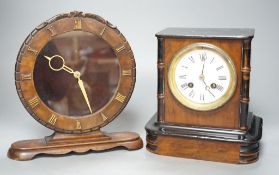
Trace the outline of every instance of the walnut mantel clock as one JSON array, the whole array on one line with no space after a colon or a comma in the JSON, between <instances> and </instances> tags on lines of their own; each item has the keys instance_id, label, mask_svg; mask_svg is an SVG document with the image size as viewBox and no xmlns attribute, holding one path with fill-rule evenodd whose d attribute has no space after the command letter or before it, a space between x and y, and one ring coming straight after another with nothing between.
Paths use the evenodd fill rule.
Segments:
<instances>
[{"instance_id":1,"label":"walnut mantel clock","mask_svg":"<svg viewBox=\"0 0 279 175\"><path fill-rule=\"evenodd\" d=\"M147 149L152 152L158 154L223 162L232 163L250 163L258 160L259 150L259 142L262 132L262 119L248 112L249 96L250 62L251 42L254 35L254 29L209 29L179 28L168 28L156 34L158 41L158 111L146 125L147 137Z\"/></svg>"},{"instance_id":2,"label":"walnut mantel clock","mask_svg":"<svg viewBox=\"0 0 279 175\"><path fill-rule=\"evenodd\" d=\"M99 16L93 14L78 12L70 12L72 13L61 14L54 17L35 28L23 43L18 55L15 68L15 82L17 91L21 101L33 118L43 125L55 131L54 134L43 139L29 140L15 142L9 150L8 155L11 159L26 160L32 159L36 154L64 154L70 152L84 152L90 150L98 151L110 149L116 147L124 147L130 150L142 148L142 141L137 133L129 132L123 132L109 133L101 132L100 128L111 122L124 108L129 100L134 88L136 71L135 62L132 51L126 39L115 26L110 23Z\"/></svg>"}]
</instances>

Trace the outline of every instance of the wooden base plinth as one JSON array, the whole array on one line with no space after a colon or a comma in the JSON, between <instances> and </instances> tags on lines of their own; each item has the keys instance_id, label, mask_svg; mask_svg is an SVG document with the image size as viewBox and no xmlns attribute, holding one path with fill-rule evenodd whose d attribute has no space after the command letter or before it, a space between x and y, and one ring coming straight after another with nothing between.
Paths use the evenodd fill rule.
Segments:
<instances>
[{"instance_id":1,"label":"wooden base plinth","mask_svg":"<svg viewBox=\"0 0 279 175\"><path fill-rule=\"evenodd\" d=\"M155 114L150 121L146 124L147 138L146 136L147 143L146 147L150 152L162 155L181 157L229 163L239 163L243 164L252 163L258 160L259 152L259 144L262 134L262 119L249 112L248 121L248 131L216 128L202 128L190 126L188 127L156 122L157 115Z\"/></svg>"},{"instance_id":2,"label":"wooden base plinth","mask_svg":"<svg viewBox=\"0 0 279 175\"><path fill-rule=\"evenodd\" d=\"M70 134L54 133L53 135L46 137L42 139L38 139L18 141L12 144L8 152L8 157L15 160L29 160L33 159L37 155L41 154L56 155L61 155L66 154L71 152L82 153L92 150L93 151L99 151L108 150L114 148L124 148L130 150L136 150L142 148L143 144L142 140L138 134L131 132L124 132L106 133L99 131L98 132L83 134Z\"/></svg>"},{"instance_id":3,"label":"wooden base plinth","mask_svg":"<svg viewBox=\"0 0 279 175\"><path fill-rule=\"evenodd\" d=\"M158 136L156 145L157 149L147 146L147 149L151 152L158 154L170 156L190 158L194 159L214 161L230 163L238 163L239 161L240 144L222 142L210 141L206 141L198 139L192 139L176 137L164 136Z\"/></svg>"}]
</instances>

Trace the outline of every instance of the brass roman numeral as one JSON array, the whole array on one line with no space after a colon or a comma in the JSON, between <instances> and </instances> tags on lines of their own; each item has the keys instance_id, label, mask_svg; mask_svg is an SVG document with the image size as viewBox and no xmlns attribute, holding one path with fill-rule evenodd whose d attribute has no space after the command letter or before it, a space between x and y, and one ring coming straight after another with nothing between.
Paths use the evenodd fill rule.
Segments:
<instances>
[{"instance_id":1,"label":"brass roman numeral","mask_svg":"<svg viewBox=\"0 0 279 175\"><path fill-rule=\"evenodd\" d=\"M21 74L21 79L22 81L27 80L31 80L32 78L31 77L31 73L27 73L29 74Z\"/></svg>"},{"instance_id":2,"label":"brass roman numeral","mask_svg":"<svg viewBox=\"0 0 279 175\"><path fill-rule=\"evenodd\" d=\"M31 52L32 54L36 56L38 53L38 51L34 49L29 46L28 45L27 51Z\"/></svg>"},{"instance_id":3,"label":"brass roman numeral","mask_svg":"<svg viewBox=\"0 0 279 175\"><path fill-rule=\"evenodd\" d=\"M106 27L104 27L100 33L100 36L104 36L103 35L106 30Z\"/></svg>"},{"instance_id":4,"label":"brass roman numeral","mask_svg":"<svg viewBox=\"0 0 279 175\"><path fill-rule=\"evenodd\" d=\"M131 76L132 72L131 69L127 69L129 70L122 70L122 75L125 76Z\"/></svg>"},{"instance_id":5,"label":"brass roman numeral","mask_svg":"<svg viewBox=\"0 0 279 175\"><path fill-rule=\"evenodd\" d=\"M101 118L102 116L103 121L107 120L107 118L105 114L103 113L101 113Z\"/></svg>"},{"instance_id":6,"label":"brass roman numeral","mask_svg":"<svg viewBox=\"0 0 279 175\"><path fill-rule=\"evenodd\" d=\"M47 29L51 35L51 36L55 36L57 34L53 26L49 26Z\"/></svg>"},{"instance_id":7,"label":"brass roman numeral","mask_svg":"<svg viewBox=\"0 0 279 175\"><path fill-rule=\"evenodd\" d=\"M122 103L123 103L126 97L126 96L123 95L118 92L115 98L117 100Z\"/></svg>"},{"instance_id":8,"label":"brass roman numeral","mask_svg":"<svg viewBox=\"0 0 279 175\"><path fill-rule=\"evenodd\" d=\"M120 52L124 50L125 49L125 45L123 45L115 49L117 51L115 52Z\"/></svg>"},{"instance_id":9,"label":"brass roman numeral","mask_svg":"<svg viewBox=\"0 0 279 175\"><path fill-rule=\"evenodd\" d=\"M81 19L75 19L74 22L74 30L81 30L82 28Z\"/></svg>"},{"instance_id":10,"label":"brass roman numeral","mask_svg":"<svg viewBox=\"0 0 279 175\"><path fill-rule=\"evenodd\" d=\"M53 114L52 114L49 119L48 122L49 123L52 125L56 125L55 124L57 120L57 116Z\"/></svg>"},{"instance_id":11,"label":"brass roman numeral","mask_svg":"<svg viewBox=\"0 0 279 175\"><path fill-rule=\"evenodd\" d=\"M37 96L34 97L28 100L28 102L31 108L35 108L39 103L40 102Z\"/></svg>"},{"instance_id":12,"label":"brass roman numeral","mask_svg":"<svg viewBox=\"0 0 279 175\"><path fill-rule=\"evenodd\" d=\"M81 129L81 125L80 121L76 120L76 129Z\"/></svg>"}]
</instances>

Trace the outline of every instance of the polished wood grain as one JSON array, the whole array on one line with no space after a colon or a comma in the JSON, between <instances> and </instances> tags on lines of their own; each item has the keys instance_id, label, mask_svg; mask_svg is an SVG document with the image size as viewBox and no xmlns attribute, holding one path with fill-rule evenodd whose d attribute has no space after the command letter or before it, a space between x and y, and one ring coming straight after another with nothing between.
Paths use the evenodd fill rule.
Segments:
<instances>
[{"instance_id":1,"label":"polished wood grain","mask_svg":"<svg viewBox=\"0 0 279 175\"><path fill-rule=\"evenodd\" d=\"M210 111L196 111L186 107L179 103L173 95L170 90L168 84L168 80L169 79L165 78L164 84L165 90L164 89L165 103L165 113L163 121L165 122L172 123L191 125L207 126L212 127L235 128L239 128L239 115L240 93L240 71L242 52L242 42L241 40L199 39L184 39L164 38L164 61L165 65L170 65L173 57L180 49L194 43L200 42L212 44L224 50L231 58L234 64L237 74L237 84L235 92L231 99L224 105L214 110ZM169 77L168 76L169 66L165 66L164 77Z\"/></svg>"},{"instance_id":2,"label":"polished wood grain","mask_svg":"<svg viewBox=\"0 0 279 175\"><path fill-rule=\"evenodd\" d=\"M188 158L204 160L223 162L230 163L239 163L240 144L234 143L223 142L213 141L208 141L204 142L203 140L195 139L182 138L178 137L163 136L159 136L157 139L158 144L156 145L157 149L151 151L155 153L164 155Z\"/></svg>"},{"instance_id":3,"label":"polished wood grain","mask_svg":"<svg viewBox=\"0 0 279 175\"><path fill-rule=\"evenodd\" d=\"M141 139L138 134L131 132L125 132L107 133L96 131L95 132L83 134L68 134L54 133L53 135L46 137L42 139L24 140L13 143L10 148L8 152L8 157L15 160L30 160L34 158L38 155L61 155L66 154L71 152L82 153L89 151L98 151L109 150L113 148L124 148L128 150L136 150L142 148L143 144Z\"/></svg>"}]
</instances>

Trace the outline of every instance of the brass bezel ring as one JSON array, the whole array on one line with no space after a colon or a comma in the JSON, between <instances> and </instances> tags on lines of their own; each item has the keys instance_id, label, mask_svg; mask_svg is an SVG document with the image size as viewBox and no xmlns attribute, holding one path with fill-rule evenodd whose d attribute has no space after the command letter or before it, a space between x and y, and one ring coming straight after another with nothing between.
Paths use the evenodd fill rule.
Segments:
<instances>
[{"instance_id":1,"label":"brass bezel ring","mask_svg":"<svg viewBox=\"0 0 279 175\"><path fill-rule=\"evenodd\" d=\"M237 80L237 75L235 69L235 67L232 60L228 54L220 48L214 45L206 43L195 43L181 49L176 53L172 59L171 63L168 70L168 83L171 91L174 97L184 106L194 110L203 111L208 111L216 109L220 107L226 103L232 96L233 95L236 88ZM187 98L185 98L181 92L179 90L175 82L175 72L178 62L182 59L184 55L192 51L200 48L207 49L212 51L219 55L224 61L229 69L230 77L229 87L223 96L222 96L217 100L213 102L207 103L197 103L192 101Z\"/></svg>"}]
</instances>

